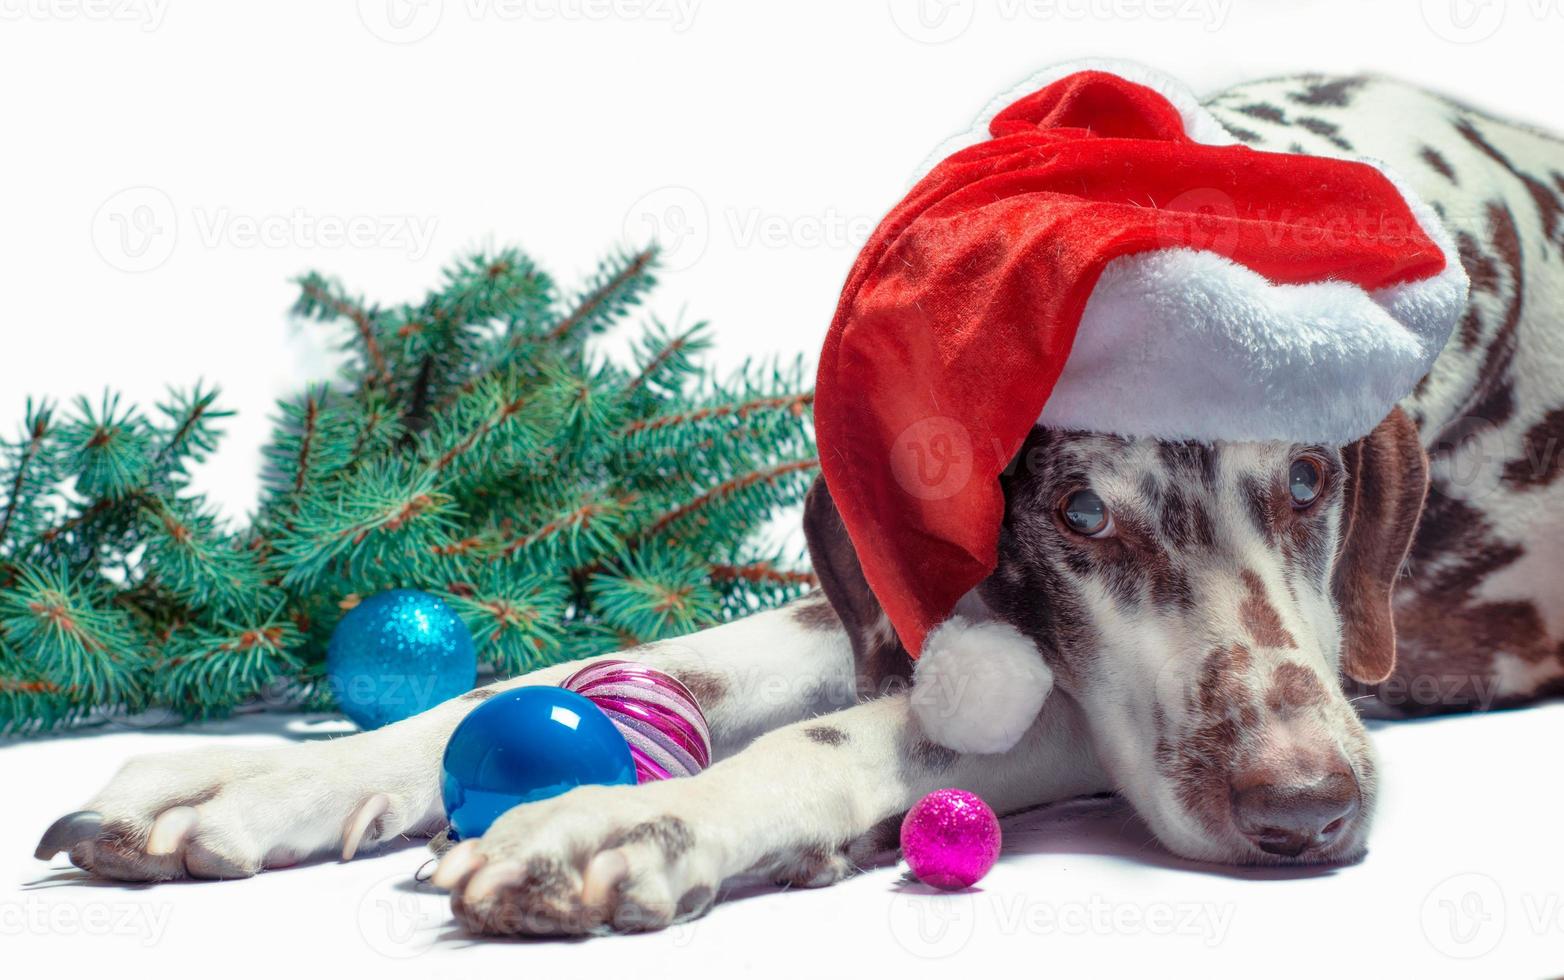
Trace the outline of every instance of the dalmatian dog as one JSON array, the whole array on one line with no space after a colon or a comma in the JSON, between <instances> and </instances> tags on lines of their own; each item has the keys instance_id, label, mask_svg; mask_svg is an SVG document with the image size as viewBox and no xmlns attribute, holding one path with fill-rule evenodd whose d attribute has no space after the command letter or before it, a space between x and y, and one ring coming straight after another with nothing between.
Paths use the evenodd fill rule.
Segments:
<instances>
[{"instance_id":1,"label":"dalmatian dog","mask_svg":"<svg viewBox=\"0 0 1564 980\"><path fill-rule=\"evenodd\" d=\"M1055 680L1039 716L1013 749L995 754L959 754L928 738L914 705L913 664L869 589L827 488L815 485L803 519L820 591L785 608L620 654L678 676L705 706L718 761L697 777L632 787L588 787L508 811L482 838L445 846L439 784L441 751L454 726L480 700L517 685L558 684L580 662L489 685L387 728L330 741L266 749L213 748L133 759L81 809L50 826L37 849L108 879L237 878L333 852L346 859L393 838L435 836L442 855L433 875L463 926L479 934L576 934L657 928L708 910L729 878L755 873L797 886L824 886L895 853L899 817L926 792L952 785L978 792L1002 814L1095 792L1122 793L1170 851L1200 861L1285 864L1354 861L1366 852L1378 772L1359 712L1395 716L1515 707L1564 688L1564 142L1407 85L1375 78L1305 76L1243 85L1209 98L1206 108L1239 139L1262 149L1383 159L1434 208L1454 237L1472 289L1465 315L1428 376L1373 433L1353 445L1183 444L1036 428L1004 479L1005 511L997 570L958 607L971 622L1006 624L1033 641Z\"/></svg>"}]
</instances>

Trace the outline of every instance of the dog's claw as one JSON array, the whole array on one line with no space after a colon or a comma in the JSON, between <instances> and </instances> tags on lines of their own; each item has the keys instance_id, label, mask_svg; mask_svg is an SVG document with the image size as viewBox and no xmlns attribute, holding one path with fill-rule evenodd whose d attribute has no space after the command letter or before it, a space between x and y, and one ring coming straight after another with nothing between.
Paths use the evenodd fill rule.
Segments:
<instances>
[{"instance_id":1,"label":"dog's claw","mask_svg":"<svg viewBox=\"0 0 1564 980\"><path fill-rule=\"evenodd\" d=\"M102 815L96 811L84 810L68 814L55 821L45 832L35 850L35 859L49 861L59 852L69 850L80 842L96 837L101 829L103 821Z\"/></svg>"},{"instance_id":2,"label":"dog's claw","mask_svg":"<svg viewBox=\"0 0 1564 980\"><path fill-rule=\"evenodd\" d=\"M434 887L449 891L455 890L466 877L483 866L485 859L478 851L478 839L460 841L443 855L429 881Z\"/></svg>"},{"instance_id":3,"label":"dog's claw","mask_svg":"<svg viewBox=\"0 0 1564 980\"><path fill-rule=\"evenodd\" d=\"M586 908L605 908L629 872L629 862L623 851L615 849L602 852L595 856L589 864L583 881L582 902Z\"/></svg>"},{"instance_id":4,"label":"dog's claw","mask_svg":"<svg viewBox=\"0 0 1564 980\"><path fill-rule=\"evenodd\" d=\"M181 848L198 821L198 811L192 806L177 806L165 811L157 817L149 833L145 851L150 856L164 856L176 854Z\"/></svg>"},{"instance_id":5,"label":"dog's claw","mask_svg":"<svg viewBox=\"0 0 1564 980\"><path fill-rule=\"evenodd\" d=\"M508 884L523 877L525 868L521 861L503 860L483 867L474 874L463 895L464 902L477 907L493 894Z\"/></svg>"},{"instance_id":6,"label":"dog's claw","mask_svg":"<svg viewBox=\"0 0 1564 980\"><path fill-rule=\"evenodd\" d=\"M344 827L343 847L341 857L344 862L352 860L360 846L365 834L375 821L388 811L390 804L390 798L385 793L375 793L364 800L350 815Z\"/></svg>"}]
</instances>

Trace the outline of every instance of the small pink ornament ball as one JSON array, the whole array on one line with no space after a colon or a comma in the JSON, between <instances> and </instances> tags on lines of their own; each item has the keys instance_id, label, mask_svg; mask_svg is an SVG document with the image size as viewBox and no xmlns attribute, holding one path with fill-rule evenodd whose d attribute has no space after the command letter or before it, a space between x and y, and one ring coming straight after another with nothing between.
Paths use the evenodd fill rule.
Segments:
<instances>
[{"instance_id":1,"label":"small pink ornament ball","mask_svg":"<svg viewBox=\"0 0 1564 980\"><path fill-rule=\"evenodd\" d=\"M902 823L900 837L903 854L914 875L925 884L944 890L958 890L969 887L984 877L997 860L1001 846L1001 829L996 815L981 798L964 790L949 788L935 791L922 798L907 814Z\"/></svg>"}]
</instances>

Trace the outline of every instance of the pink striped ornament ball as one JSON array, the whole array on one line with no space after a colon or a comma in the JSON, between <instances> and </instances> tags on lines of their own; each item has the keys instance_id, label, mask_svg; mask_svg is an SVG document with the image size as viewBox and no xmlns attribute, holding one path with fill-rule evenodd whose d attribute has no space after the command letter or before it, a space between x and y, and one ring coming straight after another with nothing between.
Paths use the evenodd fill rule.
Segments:
<instances>
[{"instance_id":1,"label":"pink striped ornament ball","mask_svg":"<svg viewBox=\"0 0 1564 980\"><path fill-rule=\"evenodd\" d=\"M569 677L561 686L587 698L603 711L629 744L639 783L698 774L711 763L710 733L699 704L687 687L671 675L643 664L620 660L607 660L590 664Z\"/></svg>"}]
</instances>

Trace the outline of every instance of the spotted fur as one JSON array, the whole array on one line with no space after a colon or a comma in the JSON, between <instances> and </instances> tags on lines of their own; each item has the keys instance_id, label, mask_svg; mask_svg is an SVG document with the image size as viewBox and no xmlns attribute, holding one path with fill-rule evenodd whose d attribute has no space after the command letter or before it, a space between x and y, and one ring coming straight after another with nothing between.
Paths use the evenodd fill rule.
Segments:
<instances>
[{"instance_id":1,"label":"spotted fur","mask_svg":"<svg viewBox=\"0 0 1564 980\"><path fill-rule=\"evenodd\" d=\"M1564 546L1564 252L1564 140L1493 116L1387 79L1361 79L1333 103L1311 108L1352 140L1355 152L1386 160L1436 209L1455 237L1472 289L1468 309L1447 349L1404 407L1418 425L1432 474L1428 500L1395 601L1398 638L1395 674L1372 690L1382 713L1419 714L1501 707L1564 691L1564 566L1557 558ZM1340 148L1288 120L1258 119L1245 107L1284 104L1323 83L1315 79L1282 79L1237 87L1209 102L1219 120L1240 120L1258 147L1332 155Z\"/></svg>"},{"instance_id":2,"label":"spotted fur","mask_svg":"<svg viewBox=\"0 0 1564 980\"><path fill-rule=\"evenodd\" d=\"M1356 707L1396 715L1506 707L1564 690L1564 332L1564 146L1556 139L1405 85L1370 77L1301 76L1242 85L1208 102L1235 137L1272 151L1378 157L1408 181L1448 224L1472 287L1469 308L1427 378L1372 435L1352 445L1176 444L1037 429L1004 477L1006 508L995 573L959 605L962 616L1001 618L1032 639L1057 685L1019 745L999 755L964 755L933 743L918 723L907 688L912 665L870 591L826 488L811 491L803 520L822 595L695 635L619 653L678 675L703 703L719 762L697 777L633 787L589 787L505 813L482 839L444 848L434 883L450 890L456 920L477 934L576 934L656 928L706 911L727 878L756 873L794 885L824 885L895 850L899 818L926 791L952 784L979 791L1000 813L1084 794L1122 792L1171 851L1213 861L1283 863L1350 860L1365 852L1379 772ZM446 737L483 692L474 692L401 724L349 738L262 751L221 749L134 759L100 794L50 827L38 847L106 877L133 879L240 876L336 849L442 830L438 762ZM1059 502L1080 486L1099 493L1115 517L1112 537L1085 540L1060 522ZM1318 502L1295 509L1286 484L1289 463L1303 455L1319 463L1326 487ZM581 664L568 664L484 688L557 683Z\"/></svg>"}]
</instances>

